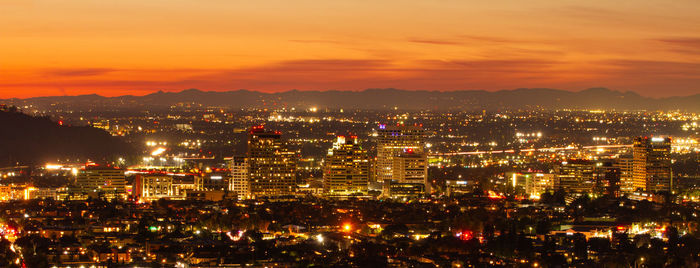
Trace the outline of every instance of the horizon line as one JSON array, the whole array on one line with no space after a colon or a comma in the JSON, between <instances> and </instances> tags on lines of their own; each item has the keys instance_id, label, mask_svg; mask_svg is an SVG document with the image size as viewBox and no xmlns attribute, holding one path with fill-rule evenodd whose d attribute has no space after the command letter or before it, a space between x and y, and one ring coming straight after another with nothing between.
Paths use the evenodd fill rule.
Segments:
<instances>
[{"instance_id":1,"label":"horizon line","mask_svg":"<svg viewBox=\"0 0 700 268\"><path fill-rule=\"evenodd\" d=\"M524 90L551 90L563 92L578 93L593 90L600 89L623 94L633 94L644 98L653 99L665 99L677 97L690 97L700 95L700 93L685 95L680 95L661 97L646 96L630 90L624 91L612 89L605 87L595 87L585 88L578 91L553 88L536 88L521 88L492 90L478 89L444 90L409 89L393 88L369 88L354 90L339 90L335 89L323 90L309 90L293 89L271 92L267 92L263 90L248 89L218 90L206 90L195 88L190 88L179 90L156 90L142 95L128 94L112 96L105 96L98 93L71 95L52 95L28 97L24 98L15 97L1 99L4 100L26 100L38 98L74 97L91 96L96 96L104 98L137 97L141 97L161 93L182 93L188 91L196 91L204 93L222 93L243 91L252 92L270 95L292 92L316 92L320 93L343 92L360 93L375 90L394 90L401 91L424 92L446 93L453 92L466 92L470 91L491 93Z\"/></svg>"}]
</instances>

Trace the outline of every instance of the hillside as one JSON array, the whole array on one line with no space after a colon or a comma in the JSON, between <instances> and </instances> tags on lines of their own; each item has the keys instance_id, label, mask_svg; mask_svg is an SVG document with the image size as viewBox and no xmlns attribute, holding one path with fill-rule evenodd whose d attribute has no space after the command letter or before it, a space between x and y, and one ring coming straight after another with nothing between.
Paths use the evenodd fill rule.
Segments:
<instances>
[{"instance_id":1,"label":"hillside","mask_svg":"<svg viewBox=\"0 0 700 268\"><path fill-rule=\"evenodd\" d=\"M40 164L50 161L69 158L73 159L110 160L117 156L125 156L132 152L131 147L126 144L118 138L110 135L103 130L90 127L61 126L47 118L41 117L34 117L16 112L0 110L0 123L3 127L0 133L0 164L5 165L14 164L18 162L22 164Z\"/></svg>"}]
</instances>

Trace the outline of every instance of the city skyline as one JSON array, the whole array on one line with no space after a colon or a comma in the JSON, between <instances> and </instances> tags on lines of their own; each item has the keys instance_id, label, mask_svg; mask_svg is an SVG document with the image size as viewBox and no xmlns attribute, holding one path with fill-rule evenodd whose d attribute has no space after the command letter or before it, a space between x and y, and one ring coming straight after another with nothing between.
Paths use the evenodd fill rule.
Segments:
<instances>
[{"instance_id":1,"label":"city skyline","mask_svg":"<svg viewBox=\"0 0 700 268\"><path fill-rule=\"evenodd\" d=\"M607 1L567 2L536 1L522 2L445 1L434 3L388 1L379 3L348 1L321 2L304 0L293 4L279 1L247 2L219 2L203 5L190 1L51 2L47 1L22 2L2 1L3 16L0 20L3 42L0 46L3 73L0 77L0 98L90 94L95 93L107 96L148 94L159 90L178 91L189 88L216 91L246 89L267 92L297 90L362 90L368 88L398 88L410 90L495 90L519 88L555 88L573 91L594 87L606 87L653 97L697 95L700 78L697 29L700 4L693 1L666 2L649 0L632 3L611 3Z\"/></svg>"}]
</instances>

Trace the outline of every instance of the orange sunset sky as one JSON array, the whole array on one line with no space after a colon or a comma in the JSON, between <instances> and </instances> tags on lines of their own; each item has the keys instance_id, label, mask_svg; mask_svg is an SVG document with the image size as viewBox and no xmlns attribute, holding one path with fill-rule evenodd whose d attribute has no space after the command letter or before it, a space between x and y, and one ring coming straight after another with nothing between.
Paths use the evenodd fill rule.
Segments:
<instances>
[{"instance_id":1,"label":"orange sunset sky","mask_svg":"<svg viewBox=\"0 0 700 268\"><path fill-rule=\"evenodd\" d=\"M482 1L460 0L314 0L250 0L0 0L0 98L86 94L95 93L106 96L147 94L158 90L175 91L191 88L214 91L244 89L272 92L291 90L357 90L389 87L413 90L494 90L530 87L546 87L577 91L591 87L606 87L653 97L680 96L700 93L700 0L591 0L587 1L547 0Z\"/></svg>"}]
</instances>

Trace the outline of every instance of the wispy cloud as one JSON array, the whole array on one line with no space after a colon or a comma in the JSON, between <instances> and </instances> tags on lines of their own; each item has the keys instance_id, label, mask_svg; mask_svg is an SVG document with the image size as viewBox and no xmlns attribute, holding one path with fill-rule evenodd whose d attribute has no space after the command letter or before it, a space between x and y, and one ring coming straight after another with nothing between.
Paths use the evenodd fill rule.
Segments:
<instances>
[{"instance_id":1,"label":"wispy cloud","mask_svg":"<svg viewBox=\"0 0 700 268\"><path fill-rule=\"evenodd\" d=\"M696 55L700 55L700 37L678 37L674 38L664 38L652 39L665 45L667 50L682 54Z\"/></svg>"},{"instance_id":2,"label":"wispy cloud","mask_svg":"<svg viewBox=\"0 0 700 268\"><path fill-rule=\"evenodd\" d=\"M73 68L69 69L48 69L43 71L43 75L56 76L72 77L89 76L94 76L101 75L116 71L115 69L107 68Z\"/></svg>"},{"instance_id":3,"label":"wispy cloud","mask_svg":"<svg viewBox=\"0 0 700 268\"><path fill-rule=\"evenodd\" d=\"M407 41L414 43L417 43L435 45L460 45L464 44L463 42L453 41L447 40L429 39L413 38L412 38Z\"/></svg>"}]
</instances>

